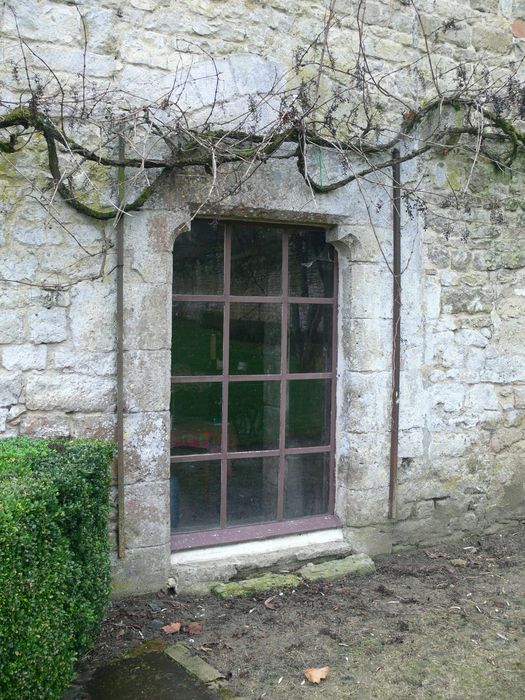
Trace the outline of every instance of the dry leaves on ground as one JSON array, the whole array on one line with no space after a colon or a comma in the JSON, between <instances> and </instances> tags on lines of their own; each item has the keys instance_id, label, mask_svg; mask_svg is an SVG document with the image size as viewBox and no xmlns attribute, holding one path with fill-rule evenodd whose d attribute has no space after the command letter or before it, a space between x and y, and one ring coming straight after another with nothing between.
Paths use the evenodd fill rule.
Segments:
<instances>
[{"instance_id":1,"label":"dry leaves on ground","mask_svg":"<svg viewBox=\"0 0 525 700\"><path fill-rule=\"evenodd\" d=\"M305 669L304 674L308 681L313 684L320 684L321 680L326 679L330 671L330 667L328 666L318 668L311 668Z\"/></svg>"},{"instance_id":2,"label":"dry leaves on ground","mask_svg":"<svg viewBox=\"0 0 525 700\"><path fill-rule=\"evenodd\" d=\"M199 622L193 621L195 622L190 622L187 627L187 630L190 635L197 635L202 633L203 629L203 625Z\"/></svg>"},{"instance_id":3,"label":"dry leaves on ground","mask_svg":"<svg viewBox=\"0 0 525 700\"><path fill-rule=\"evenodd\" d=\"M264 601L264 606L268 609L273 610L277 610L281 608L283 604L282 600L277 596L276 597L275 595L268 598Z\"/></svg>"},{"instance_id":4,"label":"dry leaves on ground","mask_svg":"<svg viewBox=\"0 0 525 700\"><path fill-rule=\"evenodd\" d=\"M162 627L162 630L167 634L172 634L177 633L180 631L181 627L181 622L177 621L168 624Z\"/></svg>"}]
</instances>

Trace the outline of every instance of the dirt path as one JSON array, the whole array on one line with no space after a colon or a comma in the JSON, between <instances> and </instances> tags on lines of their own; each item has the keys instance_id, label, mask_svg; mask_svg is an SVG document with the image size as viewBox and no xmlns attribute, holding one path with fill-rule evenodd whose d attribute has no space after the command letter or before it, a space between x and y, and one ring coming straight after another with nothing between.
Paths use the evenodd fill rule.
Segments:
<instances>
[{"instance_id":1,"label":"dirt path","mask_svg":"<svg viewBox=\"0 0 525 700\"><path fill-rule=\"evenodd\" d=\"M470 540L440 548L377 558L377 572L371 576L300 587L294 591L224 601L211 597L192 598L160 594L156 597L133 599L112 605L96 649L81 662L80 670L87 671L146 639L186 640L204 658L230 678L231 689L246 698L285 700L325 698L371 700L456 700L478 699L525 700L525 527L517 527L503 534ZM303 669L330 665L330 675L317 687L304 680ZM173 620L183 622L182 632L168 636L160 628ZM202 623L202 633L189 635L184 626L193 620Z\"/></svg>"}]
</instances>

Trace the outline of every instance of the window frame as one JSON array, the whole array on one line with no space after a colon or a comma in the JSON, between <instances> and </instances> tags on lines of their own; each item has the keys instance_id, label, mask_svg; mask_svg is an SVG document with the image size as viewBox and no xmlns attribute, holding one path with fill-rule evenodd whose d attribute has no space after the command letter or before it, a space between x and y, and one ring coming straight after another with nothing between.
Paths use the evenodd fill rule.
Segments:
<instances>
[{"instance_id":1,"label":"window frame","mask_svg":"<svg viewBox=\"0 0 525 700\"><path fill-rule=\"evenodd\" d=\"M228 544L321 530L340 526L341 522L335 513L335 476L337 365L338 335L337 331L338 311L338 252L333 245L333 293L331 297L293 297L289 295L289 237L292 230L316 231L326 233L326 229L319 225L287 224L259 221L202 218L202 222L219 221L224 228L223 294L176 294L172 285L172 302L212 302L223 303L223 366L221 375L171 375L171 385L197 383L222 383L222 400L221 451L192 454L170 455L170 464L211 461L220 461L220 528L171 533L171 551L178 551L221 544ZM281 320L280 372L271 374L230 374L230 305L237 302L281 304ZM228 449L228 395L230 383L250 381L280 381L279 445L277 449L245 451L232 451ZM281 232L282 245L281 294L264 296L231 294L231 245L234 227L244 223L273 227ZM238 459L260 458L277 456L279 464L276 520L239 525L227 526L227 498L228 462ZM324 304L332 307L331 351L331 370L326 372L289 372L289 312L291 304ZM308 447L286 447L287 389L290 380L330 380L329 441L327 445ZM284 519L284 500L286 459L287 455L316 454L328 454L328 509L326 513L290 519Z\"/></svg>"}]
</instances>

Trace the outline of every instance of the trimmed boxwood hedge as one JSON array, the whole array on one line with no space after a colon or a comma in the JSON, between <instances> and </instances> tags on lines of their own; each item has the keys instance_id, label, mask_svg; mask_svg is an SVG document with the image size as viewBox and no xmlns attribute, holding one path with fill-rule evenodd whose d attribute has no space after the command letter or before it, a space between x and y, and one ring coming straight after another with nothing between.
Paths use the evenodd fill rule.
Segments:
<instances>
[{"instance_id":1,"label":"trimmed boxwood hedge","mask_svg":"<svg viewBox=\"0 0 525 700\"><path fill-rule=\"evenodd\" d=\"M93 643L107 604L110 587L108 528L108 493L114 444L99 440L51 440L20 438L0 439L0 699L5 700L49 700L59 698L73 677L75 659Z\"/></svg>"}]
</instances>

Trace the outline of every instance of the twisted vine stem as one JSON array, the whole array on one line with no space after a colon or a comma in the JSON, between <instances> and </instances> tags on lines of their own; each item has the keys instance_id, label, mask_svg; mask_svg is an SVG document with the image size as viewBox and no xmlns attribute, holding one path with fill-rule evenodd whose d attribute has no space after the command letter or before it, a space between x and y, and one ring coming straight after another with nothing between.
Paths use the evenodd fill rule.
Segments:
<instances>
[{"instance_id":1,"label":"twisted vine stem","mask_svg":"<svg viewBox=\"0 0 525 700\"><path fill-rule=\"evenodd\" d=\"M264 162L271 158L284 143L297 143L297 148L286 157L296 158L298 170L309 186L317 193L331 192L371 173L389 168L394 164L411 160L442 144L444 153L454 147L463 133L483 138L508 142L512 147L504 165L510 165L520 150L525 148L525 133L519 131L511 121L491 110L481 109L469 99L454 98L446 99L441 98L429 103L416 112L409 112L404 115L400 131L388 142L381 144L366 143L359 139L353 142L342 142L307 129L298 117L291 118L291 124L272 135L250 134L241 131L208 130L192 134L165 159L141 158L114 158L84 147L59 128L48 115L29 107L17 107L0 118L0 130L19 129L42 133L46 143L49 171L57 191L68 205L84 215L101 220L113 219L122 212L127 213L139 210L151 196L160 177L169 172L195 166L215 169L222 164L252 160ZM97 208L84 203L67 182L60 168L58 147L87 161L111 168L128 168L160 171L151 184L146 185L135 198L119 207ZM465 124L459 127L449 127L435 133L433 139L396 157L391 156L392 149L407 139L420 123L433 112L447 106L464 112L475 107L493 131L486 132ZM347 157L353 155L367 162L365 166L336 181L325 184L319 182L309 173L306 162L309 145L340 151ZM11 155L24 147L19 145L20 133L8 133L8 138L0 141L0 152ZM385 154L381 162L373 163L368 157Z\"/></svg>"}]
</instances>

